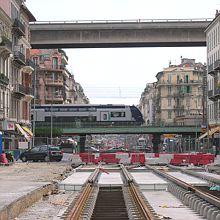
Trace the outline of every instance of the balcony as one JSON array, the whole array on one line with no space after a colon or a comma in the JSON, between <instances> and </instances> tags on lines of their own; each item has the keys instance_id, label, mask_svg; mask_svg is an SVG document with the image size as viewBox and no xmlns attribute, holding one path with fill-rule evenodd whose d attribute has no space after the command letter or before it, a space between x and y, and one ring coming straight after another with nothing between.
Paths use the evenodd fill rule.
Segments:
<instances>
[{"instance_id":1,"label":"balcony","mask_svg":"<svg viewBox=\"0 0 220 220\"><path fill-rule=\"evenodd\" d=\"M64 84L64 80L62 79L57 79L45 78L45 83L46 85L55 86L63 86Z\"/></svg>"},{"instance_id":2,"label":"balcony","mask_svg":"<svg viewBox=\"0 0 220 220\"><path fill-rule=\"evenodd\" d=\"M214 66L215 65L212 64L208 65L208 74L209 74L214 77L216 75L216 71L214 70Z\"/></svg>"},{"instance_id":3,"label":"balcony","mask_svg":"<svg viewBox=\"0 0 220 220\"><path fill-rule=\"evenodd\" d=\"M13 93L16 98L20 99L26 97L24 96L29 96L33 97L33 89L29 87L24 86L20 84L14 84L13 87Z\"/></svg>"},{"instance_id":4,"label":"balcony","mask_svg":"<svg viewBox=\"0 0 220 220\"><path fill-rule=\"evenodd\" d=\"M184 105L174 105L174 110L184 110Z\"/></svg>"},{"instance_id":5,"label":"balcony","mask_svg":"<svg viewBox=\"0 0 220 220\"><path fill-rule=\"evenodd\" d=\"M45 99L47 99L45 100L53 103L59 102L63 102L64 100L63 95L54 95L48 94Z\"/></svg>"},{"instance_id":6,"label":"balcony","mask_svg":"<svg viewBox=\"0 0 220 220\"><path fill-rule=\"evenodd\" d=\"M25 56L21 51L21 47L19 46L15 46L14 49L14 62L18 63L20 65L26 65L26 61Z\"/></svg>"},{"instance_id":7,"label":"balcony","mask_svg":"<svg viewBox=\"0 0 220 220\"><path fill-rule=\"evenodd\" d=\"M216 100L220 99L220 88L216 88L213 92L213 90L209 90L208 93L208 98L213 101L218 101Z\"/></svg>"},{"instance_id":8,"label":"balcony","mask_svg":"<svg viewBox=\"0 0 220 220\"><path fill-rule=\"evenodd\" d=\"M202 84L203 82L199 80L190 80L186 81L182 80L178 80L180 81L177 81L177 85L182 85L180 86L184 85L197 84Z\"/></svg>"},{"instance_id":9,"label":"balcony","mask_svg":"<svg viewBox=\"0 0 220 220\"><path fill-rule=\"evenodd\" d=\"M214 63L214 70L220 70L220 60L216 60Z\"/></svg>"},{"instance_id":10,"label":"balcony","mask_svg":"<svg viewBox=\"0 0 220 220\"><path fill-rule=\"evenodd\" d=\"M2 73L0 73L0 85L5 85L6 87L9 83L9 78L5 75Z\"/></svg>"},{"instance_id":11,"label":"balcony","mask_svg":"<svg viewBox=\"0 0 220 220\"><path fill-rule=\"evenodd\" d=\"M210 100L210 97L213 97L213 90L209 90L208 93L208 97Z\"/></svg>"},{"instance_id":12,"label":"balcony","mask_svg":"<svg viewBox=\"0 0 220 220\"><path fill-rule=\"evenodd\" d=\"M4 36L1 37L0 48L0 52L7 53L9 53L9 55L12 51L12 42L8 37Z\"/></svg>"},{"instance_id":13,"label":"balcony","mask_svg":"<svg viewBox=\"0 0 220 220\"><path fill-rule=\"evenodd\" d=\"M23 36L25 36L25 27L23 23L18 19L17 18L14 20L13 27L13 31L17 33L18 35L22 37Z\"/></svg>"},{"instance_id":14,"label":"balcony","mask_svg":"<svg viewBox=\"0 0 220 220\"><path fill-rule=\"evenodd\" d=\"M24 73L30 74L34 71L35 67L35 65L32 60L27 60L26 62L26 66L23 67L22 70Z\"/></svg>"},{"instance_id":15,"label":"balcony","mask_svg":"<svg viewBox=\"0 0 220 220\"><path fill-rule=\"evenodd\" d=\"M39 67L40 70L51 71L56 71L63 72L64 69L65 71L65 65L48 65L40 64Z\"/></svg>"}]
</instances>

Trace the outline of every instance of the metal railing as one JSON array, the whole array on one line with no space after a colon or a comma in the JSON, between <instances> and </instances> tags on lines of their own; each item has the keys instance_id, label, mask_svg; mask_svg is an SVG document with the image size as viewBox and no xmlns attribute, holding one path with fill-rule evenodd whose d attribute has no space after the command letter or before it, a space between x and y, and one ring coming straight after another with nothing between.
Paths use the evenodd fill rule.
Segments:
<instances>
[{"instance_id":1,"label":"metal railing","mask_svg":"<svg viewBox=\"0 0 220 220\"><path fill-rule=\"evenodd\" d=\"M30 22L30 24L73 24L71 23L79 24L86 24L91 23L89 24L98 23L107 23L105 24L112 23L156 23L161 22L165 23L172 22L210 22L214 19L212 18L194 18L192 19L128 19L122 20L118 19L104 20L77 20L57 21L42 21Z\"/></svg>"},{"instance_id":2,"label":"metal railing","mask_svg":"<svg viewBox=\"0 0 220 220\"><path fill-rule=\"evenodd\" d=\"M57 79L45 78L45 84L47 85L49 84L52 85L50 84L55 85L64 85L64 83L63 79Z\"/></svg>"},{"instance_id":3,"label":"metal railing","mask_svg":"<svg viewBox=\"0 0 220 220\"><path fill-rule=\"evenodd\" d=\"M23 23L17 18L14 20L13 27L14 28L15 28L20 35L23 36L25 35L25 27Z\"/></svg>"},{"instance_id":4,"label":"metal railing","mask_svg":"<svg viewBox=\"0 0 220 220\"><path fill-rule=\"evenodd\" d=\"M2 73L0 73L0 84L7 85L9 84L9 78L7 76Z\"/></svg>"},{"instance_id":5,"label":"metal railing","mask_svg":"<svg viewBox=\"0 0 220 220\"><path fill-rule=\"evenodd\" d=\"M13 84L13 92L20 93L26 95L33 95L33 89L29 87L24 86L21 84Z\"/></svg>"},{"instance_id":6,"label":"metal railing","mask_svg":"<svg viewBox=\"0 0 220 220\"><path fill-rule=\"evenodd\" d=\"M14 53L13 51L14 55L14 60L20 64L22 65L26 65L26 62L25 55L22 53L21 48L20 46L15 46L14 49Z\"/></svg>"}]
</instances>

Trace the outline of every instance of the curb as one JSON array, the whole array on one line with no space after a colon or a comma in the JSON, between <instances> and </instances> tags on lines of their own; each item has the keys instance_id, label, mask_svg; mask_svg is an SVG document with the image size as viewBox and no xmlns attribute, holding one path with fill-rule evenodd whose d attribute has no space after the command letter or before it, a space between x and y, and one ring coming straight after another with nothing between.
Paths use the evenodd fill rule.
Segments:
<instances>
[{"instance_id":1,"label":"curb","mask_svg":"<svg viewBox=\"0 0 220 220\"><path fill-rule=\"evenodd\" d=\"M3 208L4 209L0 210L0 220L8 220L13 219L15 218L27 208L34 204L34 203L38 201L44 196L49 194L56 188L55 185L56 184L47 184L43 186L30 192L27 194L19 198Z\"/></svg>"}]
</instances>

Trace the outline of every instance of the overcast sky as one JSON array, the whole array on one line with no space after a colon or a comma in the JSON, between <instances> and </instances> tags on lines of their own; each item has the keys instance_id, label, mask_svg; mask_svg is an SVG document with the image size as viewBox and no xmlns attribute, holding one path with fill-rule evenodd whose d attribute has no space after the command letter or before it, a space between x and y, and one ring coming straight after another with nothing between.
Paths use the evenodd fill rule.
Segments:
<instances>
[{"instance_id":1,"label":"overcast sky","mask_svg":"<svg viewBox=\"0 0 220 220\"><path fill-rule=\"evenodd\" d=\"M187 58L195 58L197 62L206 62L206 47L197 47L195 48L135 48L101 49L67 49L66 51L69 58L69 68L75 76L75 78L83 87L86 94L89 98L91 103L105 103L138 104L141 94L145 87L146 83L148 83L156 81L155 75L165 67L167 67L170 61L174 64L179 64L181 56ZM57 20L61 21L70 20L96 20L101 19L105 20L118 19L169 19L173 18L177 19L186 18L213 18L215 14L215 10L220 8L220 0L186 0L182 1L178 0L61 0L26 0L26 4L38 21L53 21Z\"/></svg>"}]
</instances>

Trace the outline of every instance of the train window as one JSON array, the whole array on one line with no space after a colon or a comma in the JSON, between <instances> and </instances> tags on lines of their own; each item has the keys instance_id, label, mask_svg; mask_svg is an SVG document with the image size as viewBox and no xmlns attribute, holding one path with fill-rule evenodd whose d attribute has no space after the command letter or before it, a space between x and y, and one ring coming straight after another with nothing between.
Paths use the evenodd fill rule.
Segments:
<instances>
[{"instance_id":1,"label":"train window","mask_svg":"<svg viewBox=\"0 0 220 220\"><path fill-rule=\"evenodd\" d=\"M125 112L111 112L111 116L112 118L117 117L125 117Z\"/></svg>"},{"instance_id":2,"label":"train window","mask_svg":"<svg viewBox=\"0 0 220 220\"><path fill-rule=\"evenodd\" d=\"M73 112L77 112L79 110L76 108L70 108L69 111Z\"/></svg>"}]
</instances>

